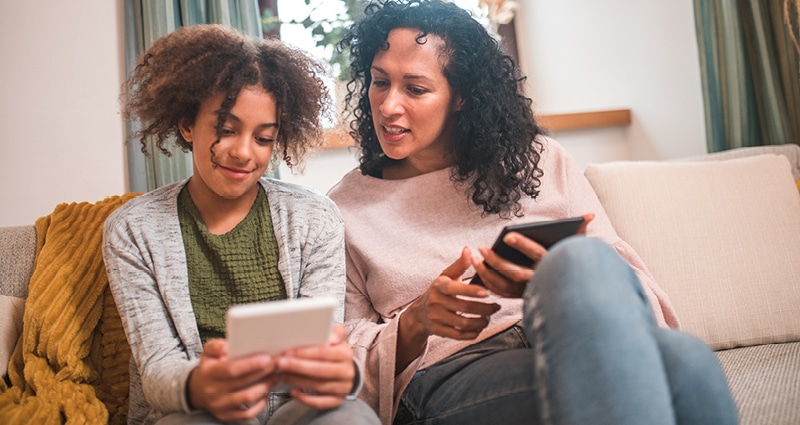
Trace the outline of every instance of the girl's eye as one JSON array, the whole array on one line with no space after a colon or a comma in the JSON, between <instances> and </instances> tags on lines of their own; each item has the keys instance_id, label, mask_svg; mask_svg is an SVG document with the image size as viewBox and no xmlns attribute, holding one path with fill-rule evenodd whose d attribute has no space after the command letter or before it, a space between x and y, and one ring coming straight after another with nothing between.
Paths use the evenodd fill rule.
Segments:
<instances>
[{"instance_id":1,"label":"girl's eye","mask_svg":"<svg viewBox=\"0 0 800 425\"><path fill-rule=\"evenodd\" d=\"M274 142L274 139L272 138L259 137L255 139L259 144L266 145L270 144Z\"/></svg>"},{"instance_id":2,"label":"girl's eye","mask_svg":"<svg viewBox=\"0 0 800 425\"><path fill-rule=\"evenodd\" d=\"M233 130L225 128L222 128L220 131L220 135L225 136L227 136L233 134Z\"/></svg>"}]
</instances>

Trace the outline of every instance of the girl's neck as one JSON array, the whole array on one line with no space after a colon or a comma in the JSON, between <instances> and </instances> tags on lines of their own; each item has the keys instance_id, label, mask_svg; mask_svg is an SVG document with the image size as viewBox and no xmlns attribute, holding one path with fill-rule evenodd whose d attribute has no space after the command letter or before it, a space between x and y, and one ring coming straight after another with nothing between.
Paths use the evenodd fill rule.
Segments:
<instances>
[{"instance_id":1,"label":"girl's neck","mask_svg":"<svg viewBox=\"0 0 800 425\"><path fill-rule=\"evenodd\" d=\"M210 191L204 191L197 185L193 185L191 179L188 184L188 190L193 202L209 232L215 235L221 235L227 233L239 224L249 213L256 199L261 186L257 184L243 196L233 199L224 198L217 195Z\"/></svg>"}]
</instances>

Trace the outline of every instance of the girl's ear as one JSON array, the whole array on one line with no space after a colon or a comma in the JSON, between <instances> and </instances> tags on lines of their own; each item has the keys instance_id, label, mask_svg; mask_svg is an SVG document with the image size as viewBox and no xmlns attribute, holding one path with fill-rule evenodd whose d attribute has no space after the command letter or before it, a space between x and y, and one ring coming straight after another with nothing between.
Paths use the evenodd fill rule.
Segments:
<instances>
[{"instance_id":1,"label":"girl's ear","mask_svg":"<svg viewBox=\"0 0 800 425\"><path fill-rule=\"evenodd\" d=\"M178 126L180 132L183 139L190 143L193 141L192 136L193 124L187 124L185 120L181 120Z\"/></svg>"}]
</instances>

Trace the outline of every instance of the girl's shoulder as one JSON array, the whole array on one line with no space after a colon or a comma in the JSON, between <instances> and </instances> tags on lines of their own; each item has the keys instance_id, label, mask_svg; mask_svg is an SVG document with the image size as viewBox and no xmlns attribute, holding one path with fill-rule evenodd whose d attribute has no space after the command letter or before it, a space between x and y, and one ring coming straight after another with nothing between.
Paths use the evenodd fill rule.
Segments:
<instances>
[{"instance_id":1,"label":"girl's shoulder","mask_svg":"<svg viewBox=\"0 0 800 425\"><path fill-rule=\"evenodd\" d=\"M268 178L262 178L260 182L267 195L272 216L274 221L280 217L288 222L297 222L318 221L320 225L327 220L338 225L342 220L338 206L326 195L312 188L289 182Z\"/></svg>"}]
</instances>

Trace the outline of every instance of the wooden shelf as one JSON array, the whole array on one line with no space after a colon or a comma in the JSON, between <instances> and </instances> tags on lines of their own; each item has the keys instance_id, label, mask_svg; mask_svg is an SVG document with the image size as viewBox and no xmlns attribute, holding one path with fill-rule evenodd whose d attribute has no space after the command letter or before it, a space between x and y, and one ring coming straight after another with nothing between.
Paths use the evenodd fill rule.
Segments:
<instances>
[{"instance_id":1,"label":"wooden shelf","mask_svg":"<svg viewBox=\"0 0 800 425\"><path fill-rule=\"evenodd\" d=\"M538 119L540 123L546 130L555 132L562 131L575 130L616 126L625 126L631 124L631 109L618 109L616 110L609 110L585 112L557 114L547 114L539 115ZM326 137L325 148L341 148L354 146L353 140L345 133L338 131L328 131Z\"/></svg>"},{"instance_id":2,"label":"wooden shelf","mask_svg":"<svg viewBox=\"0 0 800 425\"><path fill-rule=\"evenodd\" d=\"M556 114L547 114L538 116L540 122L547 130L556 131L574 130L615 126L631 125L631 109L619 109L617 110L610 110L587 112Z\"/></svg>"}]
</instances>

